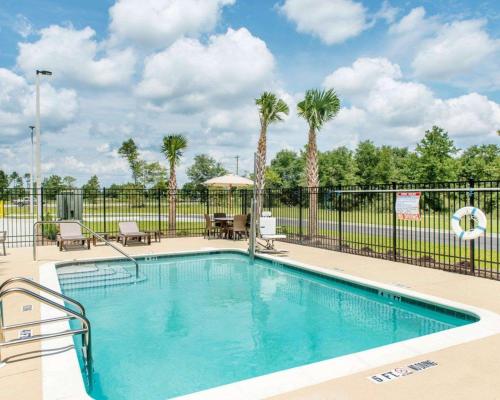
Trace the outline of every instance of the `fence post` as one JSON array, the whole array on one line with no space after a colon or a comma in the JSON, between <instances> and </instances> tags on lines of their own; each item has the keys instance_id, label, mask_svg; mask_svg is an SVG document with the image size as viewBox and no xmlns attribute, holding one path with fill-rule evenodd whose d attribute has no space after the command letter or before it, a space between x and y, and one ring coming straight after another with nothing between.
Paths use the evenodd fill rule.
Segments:
<instances>
[{"instance_id":1,"label":"fence post","mask_svg":"<svg viewBox=\"0 0 500 400\"><path fill-rule=\"evenodd\" d=\"M209 190L210 189L206 188L206 214L209 215L210 215L210 204L209 206L210 200Z\"/></svg>"},{"instance_id":2,"label":"fence post","mask_svg":"<svg viewBox=\"0 0 500 400\"><path fill-rule=\"evenodd\" d=\"M40 205L41 215L39 216L39 220L42 221L44 221L44 189L42 185L40 188ZM44 224L41 224L41 240L43 246L44 244Z\"/></svg>"},{"instance_id":3,"label":"fence post","mask_svg":"<svg viewBox=\"0 0 500 400\"><path fill-rule=\"evenodd\" d=\"M161 192L160 188L157 188L157 194L158 200L157 198L158 208L158 228L160 239L161 237Z\"/></svg>"},{"instance_id":4,"label":"fence post","mask_svg":"<svg viewBox=\"0 0 500 400\"><path fill-rule=\"evenodd\" d=\"M102 201L103 207L103 232L106 233L107 233L106 212L106 190L104 187L102 192L103 196L103 203Z\"/></svg>"},{"instance_id":5,"label":"fence post","mask_svg":"<svg viewBox=\"0 0 500 400\"><path fill-rule=\"evenodd\" d=\"M301 244L303 240L303 225L302 221L303 215L302 217L303 212L302 207L302 198L303 200L302 191L303 191L302 187L299 187L299 239Z\"/></svg>"},{"instance_id":6,"label":"fence post","mask_svg":"<svg viewBox=\"0 0 500 400\"><path fill-rule=\"evenodd\" d=\"M475 241L474 239L470 241L470 261L471 273L475 275ZM473 177L469 178L469 188L470 186L469 195L469 205L473 207L474 207L475 199L474 189L475 183ZM470 222L471 226L469 227L474 230L474 219L472 218L471 217Z\"/></svg>"},{"instance_id":7,"label":"fence post","mask_svg":"<svg viewBox=\"0 0 500 400\"><path fill-rule=\"evenodd\" d=\"M338 216L337 214L338 222L338 247L339 251L343 251L343 247L342 222L342 194L341 189L342 191L342 185L339 185L337 195L337 200Z\"/></svg>"},{"instance_id":8,"label":"fence post","mask_svg":"<svg viewBox=\"0 0 500 400\"><path fill-rule=\"evenodd\" d=\"M396 209L397 193L394 191L398 188L396 182L392 182L392 189L394 190L392 194L392 226L393 224L392 231L392 246L393 260L396 261L397 259L397 218Z\"/></svg>"}]
</instances>

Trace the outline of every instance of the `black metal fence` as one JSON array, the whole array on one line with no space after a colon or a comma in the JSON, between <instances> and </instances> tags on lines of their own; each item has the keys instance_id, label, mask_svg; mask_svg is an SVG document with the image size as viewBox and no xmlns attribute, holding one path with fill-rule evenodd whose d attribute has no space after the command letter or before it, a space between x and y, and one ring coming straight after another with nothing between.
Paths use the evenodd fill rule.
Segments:
<instances>
[{"instance_id":1,"label":"black metal fence","mask_svg":"<svg viewBox=\"0 0 500 400\"><path fill-rule=\"evenodd\" d=\"M287 235L287 242L380 258L496 279L500 279L499 240L499 207L500 194L499 181L469 182L412 183L365 186L346 186L314 188L270 189L263 192L263 209L271 211L282 233ZM77 217L93 230L116 236L119 221L136 221L141 229L160 231L163 236L201 236L204 230L204 214L223 212L229 215L244 214L250 211L252 190L209 190L191 191L179 190L174 193L155 189L85 190L58 191L43 189L40 197L43 220L48 221L66 217ZM37 208L36 195L31 214L30 191L23 189L9 189L0 193L0 230L7 230L7 243L10 247L31 245L33 224ZM471 204L486 213L488 226L485 235L473 241L460 240L451 229L451 216L460 208ZM420 209L421 218L417 221L398 220L395 209L397 192L410 191L421 188ZM37 232L39 244L53 244L58 227L50 225ZM80 199L74 203L66 203L66 211L61 208L65 193L70 194L67 198ZM310 201L317 201L315 213L311 214ZM473 221L467 220L461 224L466 230ZM313 227L309 222L309 215L315 215ZM60 215L65 212L71 215Z\"/></svg>"}]
</instances>

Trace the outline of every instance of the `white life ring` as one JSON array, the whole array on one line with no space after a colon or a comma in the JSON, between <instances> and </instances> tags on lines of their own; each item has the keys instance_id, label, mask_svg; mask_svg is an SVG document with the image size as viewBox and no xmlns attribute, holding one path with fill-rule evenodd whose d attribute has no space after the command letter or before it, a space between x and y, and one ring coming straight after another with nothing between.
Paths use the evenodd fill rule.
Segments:
<instances>
[{"instance_id":1,"label":"white life ring","mask_svg":"<svg viewBox=\"0 0 500 400\"><path fill-rule=\"evenodd\" d=\"M467 240L472 240L477 238L483 235L486 231L487 224L487 220L485 214L479 209L475 207L469 206L460 209L452 216L451 221L452 228L455 233L460 239ZM476 221L476 225L474 229L465 231L461 228L460 223L461 219L465 216L470 216Z\"/></svg>"}]
</instances>

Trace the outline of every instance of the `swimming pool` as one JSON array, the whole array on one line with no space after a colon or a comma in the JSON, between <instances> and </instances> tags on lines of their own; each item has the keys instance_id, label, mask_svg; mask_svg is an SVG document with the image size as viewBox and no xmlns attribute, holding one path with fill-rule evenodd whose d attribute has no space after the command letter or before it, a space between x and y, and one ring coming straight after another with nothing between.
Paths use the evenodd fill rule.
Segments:
<instances>
[{"instance_id":1,"label":"swimming pool","mask_svg":"<svg viewBox=\"0 0 500 400\"><path fill-rule=\"evenodd\" d=\"M270 260L258 258L251 264L247 255L237 252L212 252L208 253L145 258L141 260L140 279L136 284L127 263L120 261L106 261L59 268L59 280L63 292L84 304L93 327L94 387L91 396L97 399L164 399L342 356L469 324L478 319L470 314L430 304L353 282L319 275Z\"/></svg>"}]
</instances>

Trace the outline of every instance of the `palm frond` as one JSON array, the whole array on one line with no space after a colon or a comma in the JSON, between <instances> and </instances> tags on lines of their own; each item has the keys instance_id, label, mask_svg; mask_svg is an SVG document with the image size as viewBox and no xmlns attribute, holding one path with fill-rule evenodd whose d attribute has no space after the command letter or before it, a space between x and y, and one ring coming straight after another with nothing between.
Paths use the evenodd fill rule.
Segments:
<instances>
[{"instance_id":1,"label":"palm frond","mask_svg":"<svg viewBox=\"0 0 500 400\"><path fill-rule=\"evenodd\" d=\"M297 106L298 115L306 120L311 128L319 131L325 123L336 116L340 109L340 101L333 89L324 90L312 89L306 92L304 100L298 103Z\"/></svg>"},{"instance_id":2,"label":"palm frond","mask_svg":"<svg viewBox=\"0 0 500 400\"><path fill-rule=\"evenodd\" d=\"M256 104L259 108L259 113L261 121L265 126L267 126L272 123L283 120L283 116L289 114L289 108L285 101L277 97L274 93L268 92L264 92L261 97L255 100Z\"/></svg>"},{"instance_id":3,"label":"palm frond","mask_svg":"<svg viewBox=\"0 0 500 400\"><path fill-rule=\"evenodd\" d=\"M188 143L187 139L184 135L180 134L169 134L171 135L164 136L163 139L162 151L167 159L171 165L177 164L182 156L184 151L187 147Z\"/></svg>"}]
</instances>

